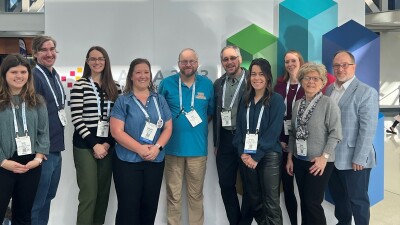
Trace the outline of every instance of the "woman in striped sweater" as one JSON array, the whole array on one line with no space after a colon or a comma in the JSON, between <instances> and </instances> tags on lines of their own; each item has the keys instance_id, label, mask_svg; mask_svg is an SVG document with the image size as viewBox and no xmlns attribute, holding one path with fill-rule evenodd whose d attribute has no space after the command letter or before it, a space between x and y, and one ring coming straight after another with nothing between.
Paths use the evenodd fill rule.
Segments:
<instances>
[{"instance_id":1,"label":"woman in striped sweater","mask_svg":"<svg viewBox=\"0 0 400 225\"><path fill-rule=\"evenodd\" d=\"M121 91L120 86L113 80L111 70L109 56L103 47L95 46L89 49L86 56L85 64L82 78L75 83L71 92L71 110L72 122L75 127L73 138L73 152L77 178L77 182L80 189L79 196L79 205L77 215L77 224L104 224L105 217L108 204L112 172L112 153L115 143L109 131L109 118L111 109L114 103Z\"/></svg>"}]
</instances>

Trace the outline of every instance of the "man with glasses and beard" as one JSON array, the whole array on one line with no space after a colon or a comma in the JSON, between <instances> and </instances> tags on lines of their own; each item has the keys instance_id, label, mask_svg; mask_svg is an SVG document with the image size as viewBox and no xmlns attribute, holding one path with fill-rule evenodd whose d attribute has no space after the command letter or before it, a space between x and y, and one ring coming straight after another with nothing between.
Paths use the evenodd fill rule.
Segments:
<instances>
[{"instance_id":1,"label":"man with glasses and beard","mask_svg":"<svg viewBox=\"0 0 400 225\"><path fill-rule=\"evenodd\" d=\"M376 155L373 144L373 139L375 134L378 121L379 106L378 93L375 89L362 82L355 76L356 64L354 56L351 52L342 50L337 52L334 56L333 63L334 74L336 78L336 82L328 87L326 94L332 98L338 105L341 111L342 128L343 140L335 147L335 167L330 177L329 186L335 206L335 215L340 225L350 225L354 216L355 225L364 224L369 224L370 216L370 204L368 192L369 181L371 170L376 164Z\"/></svg>"},{"instance_id":2,"label":"man with glasses and beard","mask_svg":"<svg viewBox=\"0 0 400 225\"><path fill-rule=\"evenodd\" d=\"M164 148L166 152L165 161L165 169L167 196L167 217L168 225L180 225L182 222L182 191L183 179L185 176L186 181L188 205L189 225L202 225L204 221L203 196L203 187L206 169L208 137L208 121L210 121L214 110L214 95L212 82L208 78L197 74L198 64L198 55L193 49L187 48L180 51L178 64L180 72L166 78L160 83L158 93L164 96L170 108L173 118L173 130L171 138Z\"/></svg>"},{"instance_id":3,"label":"man with glasses and beard","mask_svg":"<svg viewBox=\"0 0 400 225\"><path fill-rule=\"evenodd\" d=\"M241 67L242 60L240 50L237 46L226 46L221 51L220 56L222 65L225 71L223 75L214 82L214 93L215 109L213 123L213 137L216 157L217 169L222 198L224 203L227 217L230 225L250 225L253 219L247 193L245 187L243 191L242 206L241 208L239 202L236 190L237 174L239 166L239 157L237 153L237 149L232 145L232 140L236 130L236 122L237 110L240 100L243 95L246 88L246 80L248 73L245 68Z\"/></svg>"}]
</instances>

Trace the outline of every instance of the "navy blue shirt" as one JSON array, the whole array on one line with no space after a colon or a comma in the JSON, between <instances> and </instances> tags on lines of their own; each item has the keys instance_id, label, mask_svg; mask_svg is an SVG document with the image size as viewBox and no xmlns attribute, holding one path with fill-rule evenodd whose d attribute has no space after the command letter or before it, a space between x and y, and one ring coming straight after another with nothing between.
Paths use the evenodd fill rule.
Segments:
<instances>
[{"instance_id":1,"label":"navy blue shirt","mask_svg":"<svg viewBox=\"0 0 400 225\"><path fill-rule=\"evenodd\" d=\"M42 95L46 102L48 114L49 122L50 151L51 152L59 152L65 150L64 137L64 126L62 125L58 115L58 109L55 100L48 84L42 72L38 68L34 67L32 71L36 93ZM59 76L54 67L51 73L46 67L39 64L37 64L45 73L54 91L57 98L58 103L64 108L62 101L62 95L64 95L64 99L66 99L64 89L61 93L59 86L56 82L60 82L61 85Z\"/></svg>"},{"instance_id":2,"label":"navy blue shirt","mask_svg":"<svg viewBox=\"0 0 400 225\"><path fill-rule=\"evenodd\" d=\"M264 156L266 152L272 152L270 151L281 153L282 149L279 140L279 138L283 124L283 120L285 109L284 101L281 95L273 93L267 106L265 106L258 135L258 141L257 152L250 155L257 163ZM240 155L244 152L245 136L247 132L247 124L246 117L247 109L243 101L240 102L237 118L237 124L236 133L232 144L237 147L239 155ZM254 97L251 101L249 115L249 125L250 133L255 133L260 112L263 104L261 100L254 104Z\"/></svg>"}]
</instances>

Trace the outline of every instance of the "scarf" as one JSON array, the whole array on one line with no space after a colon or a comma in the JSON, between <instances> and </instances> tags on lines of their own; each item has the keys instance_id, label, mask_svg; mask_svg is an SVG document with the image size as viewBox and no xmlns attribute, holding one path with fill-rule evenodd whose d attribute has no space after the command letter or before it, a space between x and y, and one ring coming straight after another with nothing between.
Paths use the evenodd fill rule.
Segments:
<instances>
[{"instance_id":1,"label":"scarf","mask_svg":"<svg viewBox=\"0 0 400 225\"><path fill-rule=\"evenodd\" d=\"M308 137L309 133L307 129L307 124L312 115L315 108L319 101L322 96L322 92L318 92L313 98L308 106L306 106L306 99L305 95L300 101L299 107L296 118L297 124L296 135L296 139L301 139L306 140Z\"/></svg>"}]
</instances>

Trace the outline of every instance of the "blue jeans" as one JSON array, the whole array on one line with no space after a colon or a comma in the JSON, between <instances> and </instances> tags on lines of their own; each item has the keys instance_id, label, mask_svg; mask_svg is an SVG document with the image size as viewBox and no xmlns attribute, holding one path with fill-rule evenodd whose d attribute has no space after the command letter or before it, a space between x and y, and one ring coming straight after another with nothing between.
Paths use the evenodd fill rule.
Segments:
<instances>
[{"instance_id":1,"label":"blue jeans","mask_svg":"<svg viewBox=\"0 0 400 225\"><path fill-rule=\"evenodd\" d=\"M49 218L50 209L50 205L51 201L56 195L61 173L62 158L60 152L51 152L46 156L47 160L42 162L42 170L38 188L34 203L32 209L32 225L47 225Z\"/></svg>"}]
</instances>

